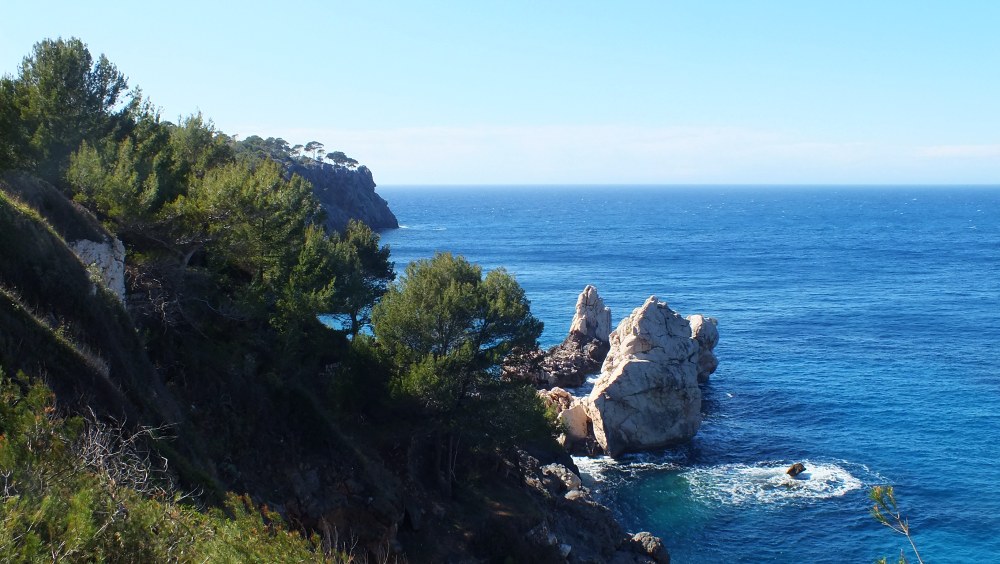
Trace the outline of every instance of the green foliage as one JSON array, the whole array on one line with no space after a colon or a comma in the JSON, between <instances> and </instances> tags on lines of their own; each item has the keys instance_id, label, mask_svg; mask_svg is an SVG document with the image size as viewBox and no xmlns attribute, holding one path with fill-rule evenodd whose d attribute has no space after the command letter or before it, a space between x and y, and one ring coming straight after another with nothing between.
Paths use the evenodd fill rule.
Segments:
<instances>
[{"instance_id":1,"label":"green foliage","mask_svg":"<svg viewBox=\"0 0 1000 564\"><path fill-rule=\"evenodd\" d=\"M317 141L310 141L305 144L304 151L308 153L312 153L314 160L319 160L319 154L323 151L324 145Z\"/></svg>"},{"instance_id":2,"label":"green foliage","mask_svg":"<svg viewBox=\"0 0 1000 564\"><path fill-rule=\"evenodd\" d=\"M301 327L306 324L313 325L317 324L317 312L332 311L335 306L336 293L334 287L337 269L335 245L326 235L321 227L311 225L306 229L305 237L296 263L289 272L287 282L281 287L275 315L271 323L291 340L298 340Z\"/></svg>"},{"instance_id":3,"label":"green foliage","mask_svg":"<svg viewBox=\"0 0 1000 564\"><path fill-rule=\"evenodd\" d=\"M26 155L26 137L15 100L15 81L8 77L0 77L0 170L11 169L21 167Z\"/></svg>"},{"instance_id":4,"label":"green foliage","mask_svg":"<svg viewBox=\"0 0 1000 564\"><path fill-rule=\"evenodd\" d=\"M484 279L480 267L448 253L439 253L431 259L415 261L409 265L403 278L390 288L372 314L375 332L403 367L421 363L429 356L436 362L441 358L457 361L470 372L495 371L504 357L515 347L533 345L542 331L542 324L531 315L529 301L515 279L502 269L491 271Z\"/></svg>"},{"instance_id":5,"label":"green foliage","mask_svg":"<svg viewBox=\"0 0 1000 564\"><path fill-rule=\"evenodd\" d=\"M215 170L232 161L233 156L228 137L216 131L210 121L206 123L200 114L186 118L180 126L161 121L157 114L150 112L142 115L135 123L130 134L121 141L106 139L95 144L85 142L71 158L67 178L78 200L116 224L120 231L128 235L151 238L162 241L170 238L163 226L177 219L163 206L186 194L190 185L203 179L209 170Z\"/></svg>"},{"instance_id":6,"label":"green foliage","mask_svg":"<svg viewBox=\"0 0 1000 564\"><path fill-rule=\"evenodd\" d=\"M31 167L51 182L59 182L69 163L70 154L84 141L97 142L125 125L139 104L139 95L129 91L126 78L103 55L95 62L85 44L77 38L45 40L35 45L32 54L23 60L18 78L6 81L0 89L0 102L9 107L0 111L0 119L10 120L10 103L16 110L19 127L5 133L7 160L16 166Z\"/></svg>"},{"instance_id":7,"label":"green foliage","mask_svg":"<svg viewBox=\"0 0 1000 564\"><path fill-rule=\"evenodd\" d=\"M179 494L150 497L117 481L86 458L86 424L78 418L64 419L57 416L51 392L39 383L29 383L23 374L18 374L18 383L6 378L0 370L0 543L0 562L40 562L59 561L82 562L302 562L347 561L346 555L319 552L320 538L306 539L284 527L282 517L244 497L229 494L224 511L218 509L203 513L181 503Z\"/></svg>"},{"instance_id":8,"label":"green foliage","mask_svg":"<svg viewBox=\"0 0 1000 564\"><path fill-rule=\"evenodd\" d=\"M349 168L353 168L358 166L358 161L349 157L342 151L334 151L326 154L326 159L331 161L336 165L345 166Z\"/></svg>"},{"instance_id":9,"label":"green foliage","mask_svg":"<svg viewBox=\"0 0 1000 564\"><path fill-rule=\"evenodd\" d=\"M149 161L144 158L142 146L137 144L134 138L130 137L101 153L86 141L72 157L66 180L80 192L80 199L101 213L121 224L133 225L149 223L156 203L160 201L162 177L158 174L158 166L144 166Z\"/></svg>"},{"instance_id":10,"label":"green foliage","mask_svg":"<svg viewBox=\"0 0 1000 564\"><path fill-rule=\"evenodd\" d=\"M366 325L370 323L371 309L386 292L389 284L395 279L394 264L390 259L390 250L388 246L380 246L380 239L378 234L361 221L351 220L343 234L333 235L334 252L336 259L336 303L331 310L318 310L345 314L349 321L349 333L354 337Z\"/></svg>"},{"instance_id":11,"label":"green foliage","mask_svg":"<svg viewBox=\"0 0 1000 564\"><path fill-rule=\"evenodd\" d=\"M234 266L250 276L254 282L267 284L279 280L281 272L288 272L298 254L306 226L320 214L320 207L312 193L310 185L297 175L286 181L281 166L271 160L252 162L238 162L208 171L203 179L191 185L187 198L181 198L177 205L186 228L207 241L218 264Z\"/></svg>"},{"instance_id":12,"label":"green foliage","mask_svg":"<svg viewBox=\"0 0 1000 564\"><path fill-rule=\"evenodd\" d=\"M170 147L172 151L174 176L181 181L187 183L203 178L208 171L232 161L235 157L231 138L216 129L211 121L206 121L200 113L184 118L179 126L170 126Z\"/></svg>"},{"instance_id":13,"label":"green foliage","mask_svg":"<svg viewBox=\"0 0 1000 564\"><path fill-rule=\"evenodd\" d=\"M366 335L358 335L353 340L349 349L338 366L330 371L330 390L337 412L343 414L373 416L385 415L385 410L379 409L387 403L389 381L392 373L392 364L373 337Z\"/></svg>"},{"instance_id":14,"label":"green foliage","mask_svg":"<svg viewBox=\"0 0 1000 564\"><path fill-rule=\"evenodd\" d=\"M528 300L514 278L501 269L492 271L484 278L480 267L447 253L439 253L431 259L413 262L407 269L405 276L391 287L373 311L372 320L376 336L396 365L391 385L398 398L415 401L430 423L427 427L436 434L439 452L446 451L438 470L442 487L449 492L456 475L456 462L465 439L480 448L503 447L525 438L550 432L541 402L531 389L499 381L499 365L511 349L535 344L543 326L531 315Z\"/></svg>"},{"instance_id":15,"label":"green foliage","mask_svg":"<svg viewBox=\"0 0 1000 564\"><path fill-rule=\"evenodd\" d=\"M869 497L874 503L869 511L875 520L907 538L918 561L922 564L923 561L912 538L908 519L902 516L897 504L893 486L873 486L869 492ZM906 560L901 551L899 562L905 564ZM883 557L882 562L886 562Z\"/></svg>"},{"instance_id":16,"label":"green foliage","mask_svg":"<svg viewBox=\"0 0 1000 564\"><path fill-rule=\"evenodd\" d=\"M235 149L235 153L239 158L253 160L270 159L279 162L283 162L294 157L298 157L298 152L303 148L300 144L291 149L288 144L284 139L271 137L264 139L256 135L252 135L241 141L236 143Z\"/></svg>"}]
</instances>

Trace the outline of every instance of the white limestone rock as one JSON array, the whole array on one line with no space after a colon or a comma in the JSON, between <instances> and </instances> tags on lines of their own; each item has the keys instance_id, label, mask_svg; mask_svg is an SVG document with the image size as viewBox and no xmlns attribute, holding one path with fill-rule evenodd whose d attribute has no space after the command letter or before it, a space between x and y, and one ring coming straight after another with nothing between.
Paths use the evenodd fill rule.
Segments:
<instances>
[{"instance_id":1,"label":"white limestone rock","mask_svg":"<svg viewBox=\"0 0 1000 564\"><path fill-rule=\"evenodd\" d=\"M699 344L692 336L689 322L652 296L622 321L610 336L610 351L604 362L601 375L590 394L583 403L593 424L594 438L608 455L617 456L625 452L656 448L686 441L695 435L701 423L701 392L698 386L698 370Z\"/></svg>"},{"instance_id":2,"label":"white limestone rock","mask_svg":"<svg viewBox=\"0 0 1000 564\"><path fill-rule=\"evenodd\" d=\"M596 288L592 285L587 285L578 297L575 313L571 323L570 334L574 334L591 339L595 339L604 343L608 343L611 329L611 309L606 307Z\"/></svg>"},{"instance_id":3,"label":"white limestone rock","mask_svg":"<svg viewBox=\"0 0 1000 564\"><path fill-rule=\"evenodd\" d=\"M713 351L719 339L716 318L706 317L700 314L695 314L687 317L691 328L693 338L699 343L698 378L699 385L707 383L710 375L718 368L718 360Z\"/></svg>"},{"instance_id":4,"label":"white limestone rock","mask_svg":"<svg viewBox=\"0 0 1000 564\"><path fill-rule=\"evenodd\" d=\"M581 401L578 400L569 408L558 413L557 419L564 427L567 439L567 444L571 445L588 439L588 427L589 419L586 408Z\"/></svg>"},{"instance_id":5,"label":"white limestone rock","mask_svg":"<svg viewBox=\"0 0 1000 564\"><path fill-rule=\"evenodd\" d=\"M70 247L84 265L96 270L100 275L103 285L115 295L120 301L124 303L126 289L125 284L125 248L121 241L116 238L112 238L103 242L92 241L84 239L75 241L69 244Z\"/></svg>"}]
</instances>

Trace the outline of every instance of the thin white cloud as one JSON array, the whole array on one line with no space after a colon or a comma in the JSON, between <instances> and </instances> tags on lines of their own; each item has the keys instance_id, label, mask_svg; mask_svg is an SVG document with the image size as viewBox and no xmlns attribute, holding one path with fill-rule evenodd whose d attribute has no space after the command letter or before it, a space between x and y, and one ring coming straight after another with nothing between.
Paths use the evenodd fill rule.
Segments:
<instances>
[{"instance_id":1,"label":"thin white cloud","mask_svg":"<svg viewBox=\"0 0 1000 564\"><path fill-rule=\"evenodd\" d=\"M935 158L1000 158L1000 144L969 144L967 145L941 145L928 147L921 149L921 155L928 157Z\"/></svg>"},{"instance_id":2,"label":"thin white cloud","mask_svg":"<svg viewBox=\"0 0 1000 564\"><path fill-rule=\"evenodd\" d=\"M972 168L958 161L967 157L991 158L1000 154L1000 145L963 145L930 147L898 146L869 142L830 142L799 138L792 133L729 127L545 126L487 126L479 127L427 127L365 130L291 129L275 133L297 144L314 139L324 142L329 150L342 150L370 166L381 184L537 184L722 183L967 183L1000 182L1000 158Z\"/></svg>"}]
</instances>

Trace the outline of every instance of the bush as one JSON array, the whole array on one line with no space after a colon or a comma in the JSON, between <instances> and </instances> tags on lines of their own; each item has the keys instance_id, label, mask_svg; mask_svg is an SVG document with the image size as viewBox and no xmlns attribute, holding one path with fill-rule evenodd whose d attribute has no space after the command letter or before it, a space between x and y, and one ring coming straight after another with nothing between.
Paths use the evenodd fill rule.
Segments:
<instances>
[{"instance_id":1,"label":"bush","mask_svg":"<svg viewBox=\"0 0 1000 564\"><path fill-rule=\"evenodd\" d=\"M143 456L135 457L136 436L80 419L58 417L50 390L19 373L16 381L0 375L0 562L68 561L73 562L305 562L348 561L346 554L323 553L321 538L306 538L286 528L280 515L254 504L249 498L229 493L225 507L204 513L181 502L182 496L172 489L168 481L155 482L161 477ZM115 460L85 455L101 444ZM122 480L122 467L146 478L142 481Z\"/></svg>"}]
</instances>

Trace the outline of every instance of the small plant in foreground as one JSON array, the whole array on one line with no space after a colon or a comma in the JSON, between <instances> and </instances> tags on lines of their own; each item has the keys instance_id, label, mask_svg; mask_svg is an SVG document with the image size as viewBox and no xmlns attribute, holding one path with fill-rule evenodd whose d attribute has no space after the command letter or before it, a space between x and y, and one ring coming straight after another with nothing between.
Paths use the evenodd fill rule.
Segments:
<instances>
[{"instance_id":1,"label":"small plant in foreground","mask_svg":"<svg viewBox=\"0 0 1000 564\"><path fill-rule=\"evenodd\" d=\"M869 497L874 503L870 510L873 517L879 522L896 532L904 535L910 543L918 562L923 564L923 561L917 549L910 532L910 527L907 519L900 514L895 497L893 486L873 486L869 492ZM905 564L906 560L901 551L899 561ZM884 564L887 560L884 558L879 561Z\"/></svg>"}]
</instances>

